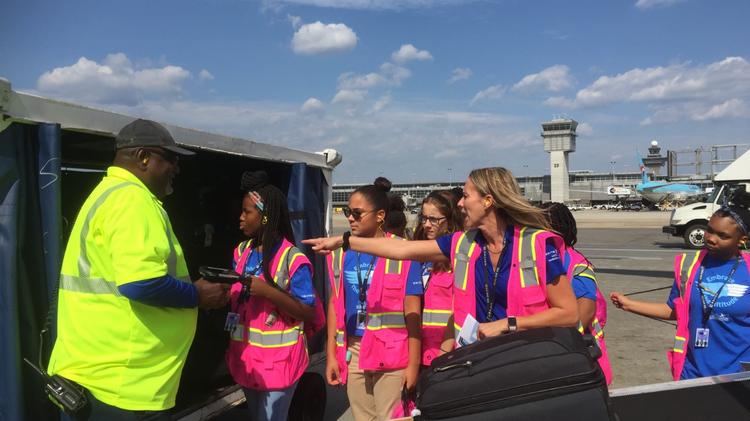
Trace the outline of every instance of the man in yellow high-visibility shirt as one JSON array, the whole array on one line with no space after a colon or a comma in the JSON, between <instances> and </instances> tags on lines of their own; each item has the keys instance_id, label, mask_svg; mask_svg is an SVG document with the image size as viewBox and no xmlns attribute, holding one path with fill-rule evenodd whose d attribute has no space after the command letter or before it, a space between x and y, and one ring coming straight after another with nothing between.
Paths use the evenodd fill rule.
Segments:
<instances>
[{"instance_id":1,"label":"man in yellow high-visibility shirt","mask_svg":"<svg viewBox=\"0 0 750 421\"><path fill-rule=\"evenodd\" d=\"M178 146L166 128L152 121L136 120L123 128L116 137L117 150L113 166L84 203L76 219L66 249L61 270L58 310L58 331L48 371L84 386L90 405L76 416L76 420L102 420L169 419L169 409L173 407L182 369L195 332L198 307L213 308L224 306L228 299L227 285L213 284L202 279L191 283L182 250L160 200L172 192L172 180L179 172L179 156L194 154Z\"/></svg>"}]
</instances>

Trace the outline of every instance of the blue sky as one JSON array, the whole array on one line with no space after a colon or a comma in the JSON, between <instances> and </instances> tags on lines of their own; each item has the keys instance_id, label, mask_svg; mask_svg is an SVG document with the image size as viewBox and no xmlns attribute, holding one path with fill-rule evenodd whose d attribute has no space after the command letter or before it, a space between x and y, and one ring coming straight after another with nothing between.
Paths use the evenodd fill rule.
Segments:
<instances>
[{"instance_id":1,"label":"blue sky","mask_svg":"<svg viewBox=\"0 0 750 421\"><path fill-rule=\"evenodd\" d=\"M13 88L178 124L311 151L332 147L343 153L344 161L335 173L335 182L366 182L381 174L395 181L461 180L473 167L502 165L520 175L549 173L549 161L541 146L540 123L562 114L580 121L578 151L571 155L571 168L609 171L613 159L617 170L636 170L636 150L643 152L654 138L668 150L715 144L750 143L750 28L750 1L649 0L593 1L473 0L361 0L69 1L6 0L0 18L0 76L10 79Z\"/></svg>"}]
</instances>

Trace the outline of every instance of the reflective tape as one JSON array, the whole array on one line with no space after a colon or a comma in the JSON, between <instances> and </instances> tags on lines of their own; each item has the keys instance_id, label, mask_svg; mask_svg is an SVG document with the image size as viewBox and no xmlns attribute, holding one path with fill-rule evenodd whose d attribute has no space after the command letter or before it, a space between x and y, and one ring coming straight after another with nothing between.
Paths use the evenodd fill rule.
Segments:
<instances>
[{"instance_id":1,"label":"reflective tape","mask_svg":"<svg viewBox=\"0 0 750 421\"><path fill-rule=\"evenodd\" d=\"M339 295L339 287L341 271L343 266L343 258L344 254L343 250L339 248L332 252L332 257L331 261L333 272L333 281L335 294L338 298Z\"/></svg>"},{"instance_id":2,"label":"reflective tape","mask_svg":"<svg viewBox=\"0 0 750 421\"><path fill-rule=\"evenodd\" d=\"M438 310L424 309L422 317L422 326L446 326L452 314L452 310Z\"/></svg>"},{"instance_id":3,"label":"reflective tape","mask_svg":"<svg viewBox=\"0 0 750 421\"><path fill-rule=\"evenodd\" d=\"M673 351L676 352L680 353L684 353L686 341L686 338L678 336L675 336L675 339Z\"/></svg>"},{"instance_id":4,"label":"reflective tape","mask_svg":"<svg viewBox=\"0 0 750 421\"><path fill-rule=\"evenodd\" d=\"M402 270L403 262L399 260L386 259L386 263L385 274L400 274Z\"/></svg>"},{"instance_id":5,"label":"reflective tape","mask_svg":"<svg viewBox=\"0 0 750 421\"><path fill-rule=\"evenodd\" d=\"M374 313L368 314L367 325L367 330L377 330L391 328L405 328L405 320L403 312L387 312L385 313Z\"/></svg>"},{"instance_id":6,"label":"reflective tape","mask_svg":"<svg viewBox=\"0 0 750 421\"><path fill-rule=\"evenodd\" d=\"M599 323L598 319L595 318L592 322L592 334L593 332L595 338L600 339L603 335L603 329L600 323Z\"/></svg>"},{"instance_id":7,"label":"reflective tape","mask_svg":"<svg viewBox=\"0 0 750 421\"><path fill-rule=\"evenodd\" d=\"M248 343L263 348L277 348L295 345L298 341L303 331L302 325L300 325L287 330L265 331L255 328L248 328Z\"/></svg>"},{"instance_id":8,"label":"reflective tape","mask_svg":"<svg viewBox=\"0 0 750 421\"><path fill-rule=\"evenodd\" d=\"M343 347L345 345L344 340L345 340L344 333L342 330L337 330L336 335L336 345L339 346Z\"/></svg>"},{"instance_id":9,"label":"reflective tape","mask_svg":"<svg viewBox=\"0 0 750 421\"><path fill-rule=\"evenodd\" d=\"M539 277L536 262L537 258L536 253L536 238L543 230L533 229L524 226L520 231L520 236L518 248L519 274L522 288L529 286L535 286L539 285Z\"/></svg>"},{"instance_id":10,"label":"reflective tape","mask_svg":"<svg viewBox=\"0 0 750 421\"><path fill-rule=\"evenodd\" d=\"M60 277L59 288L62 290L92 294L108 294L117 296L121 296L115 282L108 281L102 278L91 278L62 274Z\"/></svg>"},{"instance_id":11,"label":"reflective tape","mask_svg":"<svg viewBox=\"0 0 750 421\"><path fill-rule=\"evenodd\" d=\"M595 273L593 269L590 265L586 264L577 264L574 268L572 273L576 276L586 277L596 282L596 278ZM583 269L579 271L579 268L583 268Z\"/></svg>"},{"instance_id":12,"label":"reflective tape","mask_svg":"<svg viewBox=\"0 0 750 421\"><path fill-rule=\"evenodd\" d=\"M474 252L476 245L475 239L477 234L477 230L472 230L461 233L456 245L455 254L453 265L454 279L454 286L462 290L466 290L469 275L470 257Z\"/></svg>"},{"instance_id":13,"label":"reflective tape","mask_svg":"<svg viewBox=\"0 0 750 421\"><path fill-rule=\"evenodd\" d=\"M681 296L684 297L686 292L685 290L686 284L690 275L698 260L701 251L695 252L695 254L690 265L685 265L687 259L687 255L683 253L682 255L680 268L681 266L680 276L679 291Z\"/></svg>"}]
</instances>

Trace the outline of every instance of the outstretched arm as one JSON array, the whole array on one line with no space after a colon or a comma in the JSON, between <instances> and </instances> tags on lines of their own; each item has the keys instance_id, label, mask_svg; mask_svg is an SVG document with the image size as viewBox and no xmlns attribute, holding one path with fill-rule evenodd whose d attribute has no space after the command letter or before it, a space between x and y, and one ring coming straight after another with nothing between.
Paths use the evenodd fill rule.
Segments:
<instances>
[{"instance_id":1,"label":"outstretched arm","mask_svg":"<svg viewBox=\"0 0 750 421\"><path fill-rule=\"evenodd\" d=\"M399 260L408 260L440 262L449 263L449 258L444 255L435 240L411 241L405 241L400 239L388 238L368 238L351 236L349 239L350 249L356 251L390 259ZM303 240L303 243L312 246L313 250L321 254L327 254L331 251L340 248L343 243L343 236L327 237Z\"/></svg>"},{"instance_id":2,"label":"outstretched arm","mask_svg":"<svg viewBox=\"0 0 750 421\"><path fill-rule=\"evenodd\" d=\"M614 292L609 295L612 302L616 307L632 313L648 317L651 317L668 320L676 320L676 313L670 306L665 303L649 302L631 299L620 292Z\"/></svg>"}]
</instances>

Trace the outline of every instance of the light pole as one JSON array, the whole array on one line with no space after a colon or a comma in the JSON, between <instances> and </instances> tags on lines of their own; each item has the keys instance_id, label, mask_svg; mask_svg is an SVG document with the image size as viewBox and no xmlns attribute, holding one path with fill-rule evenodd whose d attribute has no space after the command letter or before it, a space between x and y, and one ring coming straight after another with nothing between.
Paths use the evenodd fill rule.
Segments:
<instances>
[{"instance_id":1,"label":"light pole","mask_svg":"<svg viewBox=\"0 0 750 421\"><path fill-rule=\"evenodd\" d=\"M526 196L527 200L531 200L531 198L528 191L528 181L529 177L528 172L528 166L529 165L525 164L521 166L524 168L525 177L524 188L524 195Z\"/></svg>"},{"instance_id":2,"label":"light pole","mask_svg":"<svg viewBox=\"0 0 750 421\"><path fill-rule=\"evenodd\" d=\"M611 166L611 170L612 180L614 184L615 180L614 166L616 163L616 161L612 160L613 161L610 161Z\"/></svg>"},{"instance_id":3,"label":"light pole","mask_svg":"<svg viewBox=\"0 0 750 421\"><path fill-rule=\"evenodd\" d=\"M449 174L449 188L452 188L453 178L453 172L452 168L447 168L447 170Z\"/></svg>"}]
</instances>

